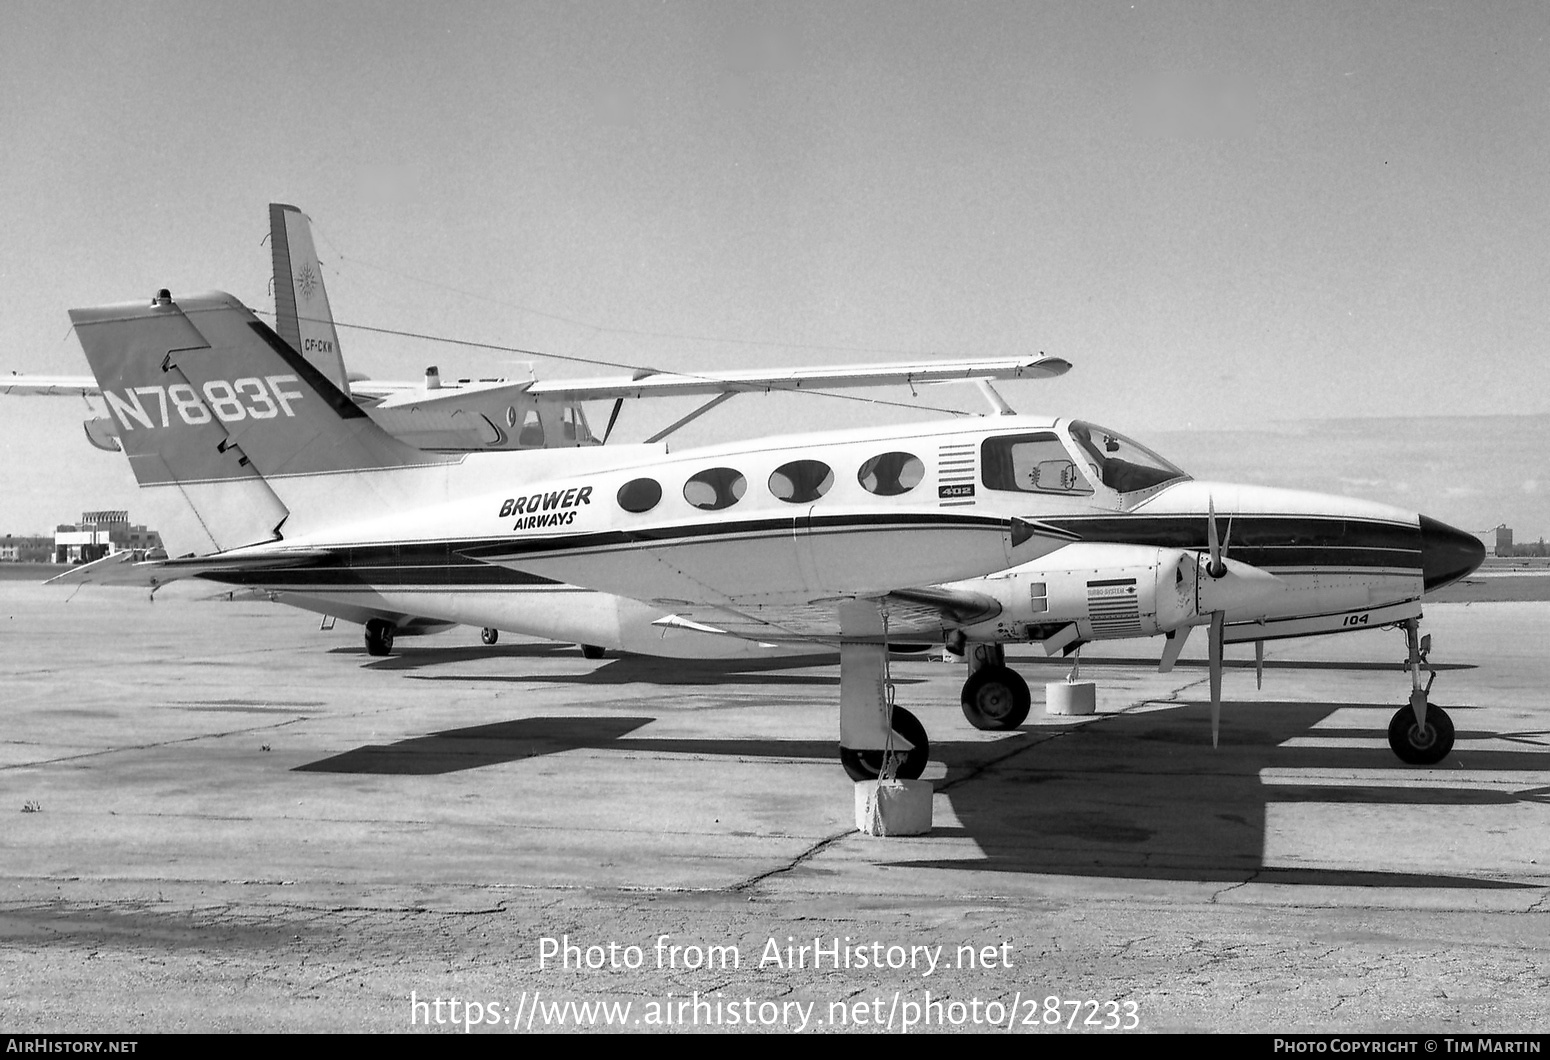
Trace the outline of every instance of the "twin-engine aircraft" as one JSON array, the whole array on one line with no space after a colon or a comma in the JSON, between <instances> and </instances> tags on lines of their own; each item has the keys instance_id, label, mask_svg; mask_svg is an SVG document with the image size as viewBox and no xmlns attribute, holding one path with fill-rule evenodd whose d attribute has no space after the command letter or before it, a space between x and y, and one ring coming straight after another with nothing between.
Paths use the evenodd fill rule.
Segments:
<instances>
[{"instance_id":1,"label":"twin-engine aircraft","mask_svg":"<svg viewBox=\"0 0 1550 1060\"><path fill-rule=\"evenodd\" d=\"M1420 593L1469 573L1484 553L1474 537L1396 508L1284 491L1202 484L1123 436L1082 421L1006 415L971 421L777 438L670 453L660 444L493 452L429 453L392 436L290 344L229 295L216 293L175 301L165 292L153 300L70 313L140 485L188 503L208 540L205 554L164 563L166 572L271 588L289 602L314 601L336 614L365 597L435 620L514 628L498 618L507 603L549 590L570 595L553 612L559 638L597 643L613 609L619 644L639 650L642 631L659 636L662 655L676 636L773 645L839 644L841 653L841 757L852 776L874 775L897 750L899 776L920 775L929 744L917 719L887 702L887 644L939 639L975 644L964 712L985 728L1016 726L1027 715L1027 689L1000 657L999 641L1034 639L1053 651L1103 637L1170 634L1167 666L1194 624L1210 626L1213 716L1219 711L1222 644L1402 622L1411 646L1413 697L1390 726L1390 742L1405 761L1439 761L1452 745L1452 725L1418 685L1426 647L1417 637Z\"/></svg>"}]
</instances>

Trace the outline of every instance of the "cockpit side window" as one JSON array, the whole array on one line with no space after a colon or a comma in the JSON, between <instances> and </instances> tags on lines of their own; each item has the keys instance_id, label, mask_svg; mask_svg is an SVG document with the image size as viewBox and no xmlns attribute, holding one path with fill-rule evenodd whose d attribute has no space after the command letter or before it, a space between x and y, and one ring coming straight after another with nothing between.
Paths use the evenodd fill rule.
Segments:
<instances>
[{"instance_id":1,"label":"cockpit side window","mask_svg":"<svg viewBox=\"0 0 1550 1060\"><path fill-rule=\"evenodd\" d=\"M526 411L522 427L518 439L518 448L543 448L545 443L545 434L543 425L537 407L530 407Z\"/></svg>"},{"instance_id":2,"label":"cockpit side window","mask_svg":"<svg viewBox=\"0 0 1550 1060\"><path fill-rule=\"evenodd\" d=\"M1069 428L1072 438L1088 459L1090 468L1108 488L1124 493L1147 489L1173 481L1187 479L1187 474L1144 446L1105 428L1080 421L1072 421Z\"/></svg>"},{"instance_id":3,"label":"cockpit side window","mask_svg":"<svg viewBox=\"0 0 1550 1060\"><path fill-rule=\"evenodd\" d=\"M1065 446L1053 432L987 438L982 445L981 461L983 481L987 488L1025 492L1068 494L1091 494L1093 489L1071 458Z\"/></svg>"},{"instance_id":4,"label":"cockpit side window","mask_svg":"<svg viewBox=\"0 0 1550 1060\"><path fill-rule=\"evenodd\" d=\"M562 430L567 445L586 445L597 444L591 433L582 408L578 405L571 405L564 408L562 416Z\"/></svg>"}]
</instances>

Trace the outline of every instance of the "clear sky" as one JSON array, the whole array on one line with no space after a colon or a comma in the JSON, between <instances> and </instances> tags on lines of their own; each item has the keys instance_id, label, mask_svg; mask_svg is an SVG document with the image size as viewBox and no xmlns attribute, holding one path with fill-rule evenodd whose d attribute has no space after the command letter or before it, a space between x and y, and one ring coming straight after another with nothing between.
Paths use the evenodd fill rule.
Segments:
<instances>
[{"instance_id":1,"label":"clear sky","mask_svg":"<svg viewBox=\"0 0 1550 1060\"><path fill-rule=\"evenodd\" d=\"M1550 5L1531 3L799 3L198 3L10 4L0 52L0 372L85 373L66 308L217 286L268 309L267 203L292 202L313 216L338 319L612 361L684 369L1049 351L1077 364L1062 381L1008 387L1017 408L1083 415L1144 438L1179 430L1241 432L1314 418L1550 415L1545 373L1550 308ZM86 446L79 401L0 398L0 532L40 531L90 508L136 507L126 461ZM685 442L919 414L819 397L739 398L694 426ZM342 331L349 366L382 378L414 378L431 362L450 375L507 371L497 355L376 337ZM1472 440L1522 507L1520 538L1550 532L1544 452L1475 427ZM1427 431L1382 459L1416 462L1405 483L1423 482L1430 446L1459 449L1458 437ZM1226 476L1276 482L1275 446L1255 448L1254 465ZM922 403L980 411L972 391L923 390ZM664 421L632 409L620 426L638 438ZM592 374L584 365L536 362L543 376ZM1432 512L1424 487L1404 504Z\"/></svg>"}]
</instances>

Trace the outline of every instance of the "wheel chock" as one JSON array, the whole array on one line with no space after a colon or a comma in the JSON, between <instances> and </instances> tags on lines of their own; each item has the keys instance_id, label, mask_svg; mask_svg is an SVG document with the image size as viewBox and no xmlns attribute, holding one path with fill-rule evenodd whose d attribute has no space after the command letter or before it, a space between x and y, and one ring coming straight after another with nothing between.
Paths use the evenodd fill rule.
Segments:
<instances>
[{"instance_id":1,"label":"wheel chock","mask_svg":"<svg viewBox=\"0 0 1550 1060\"><path fill-rule=\"evenodd\" d=\"M1096 684L1091 681L1057 681L1046 683L1046 713L1050 715L1069 716L1090 715L1096 712Z\"/></svg>"},{"instance_id":2,"label":"wheel chock","mask_svg":"<svg viewBox=\"0 0 1550 1060\"><path fill-rule=\"evenodd\" d=\"M907 836L928 834L932 827L932 804L935 786L927 780L858 781L855 785L855 809L857 830L864 834L875 836Z\"/></svg>"}]
</instances>

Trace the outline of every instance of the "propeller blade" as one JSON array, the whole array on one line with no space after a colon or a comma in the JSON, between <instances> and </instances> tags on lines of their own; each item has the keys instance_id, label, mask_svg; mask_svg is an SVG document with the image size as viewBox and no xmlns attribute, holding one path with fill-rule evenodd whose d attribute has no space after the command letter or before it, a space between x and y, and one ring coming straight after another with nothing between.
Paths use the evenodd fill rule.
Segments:
<instances>
[{"instance_id":1,"label":"propeller blade","mask_svg":"<svg viewBox=\"0 0 1550 1060\"><path fill-rule=\"evenodd\" d=\"M1261 640L1255 642L1256 652L1256 688L1262 690L1263 684L1264 652L1264 642Z\"/></svg>"},{"instance_id":2,"label":"propeller blade","mask_svg":"<svg viewBox=\"0 0 1550 1060\"><path fill-rule=\"evenodd\" d=\"M1212 613L1209 636L1209 662L1213 748L1218 747L1221 706L1221 691L1223 664L1223 650L1225 631L1225 612L1217 611Z\"/></svg>"},{"instance_id":3,"label":"propeller blade","mask_svg":"<svg viewBox=\"0 0 1550 1060\"><path fill-rule=\"evenodd\" d=\"M1192 627L1184 626L1176 630L1170 631L1166 636L1162 655L1159 665L1159 673L1166 673L1171 672L1189 636Z\"/></svg>"},{"instance_id":4,"label":"propeller blade","mask_svg":"<svg viewBox=\"0 0 1550 1060\"><path fill-rule=\"evenodd\" d=\"M1213 578L1221 578L1224 569L1221 560L1221 552L1217 529L1214 505L1214 498L1208 497L1208 541L1209 563L1208 571Z\"/></svg>"}]
</instances>

